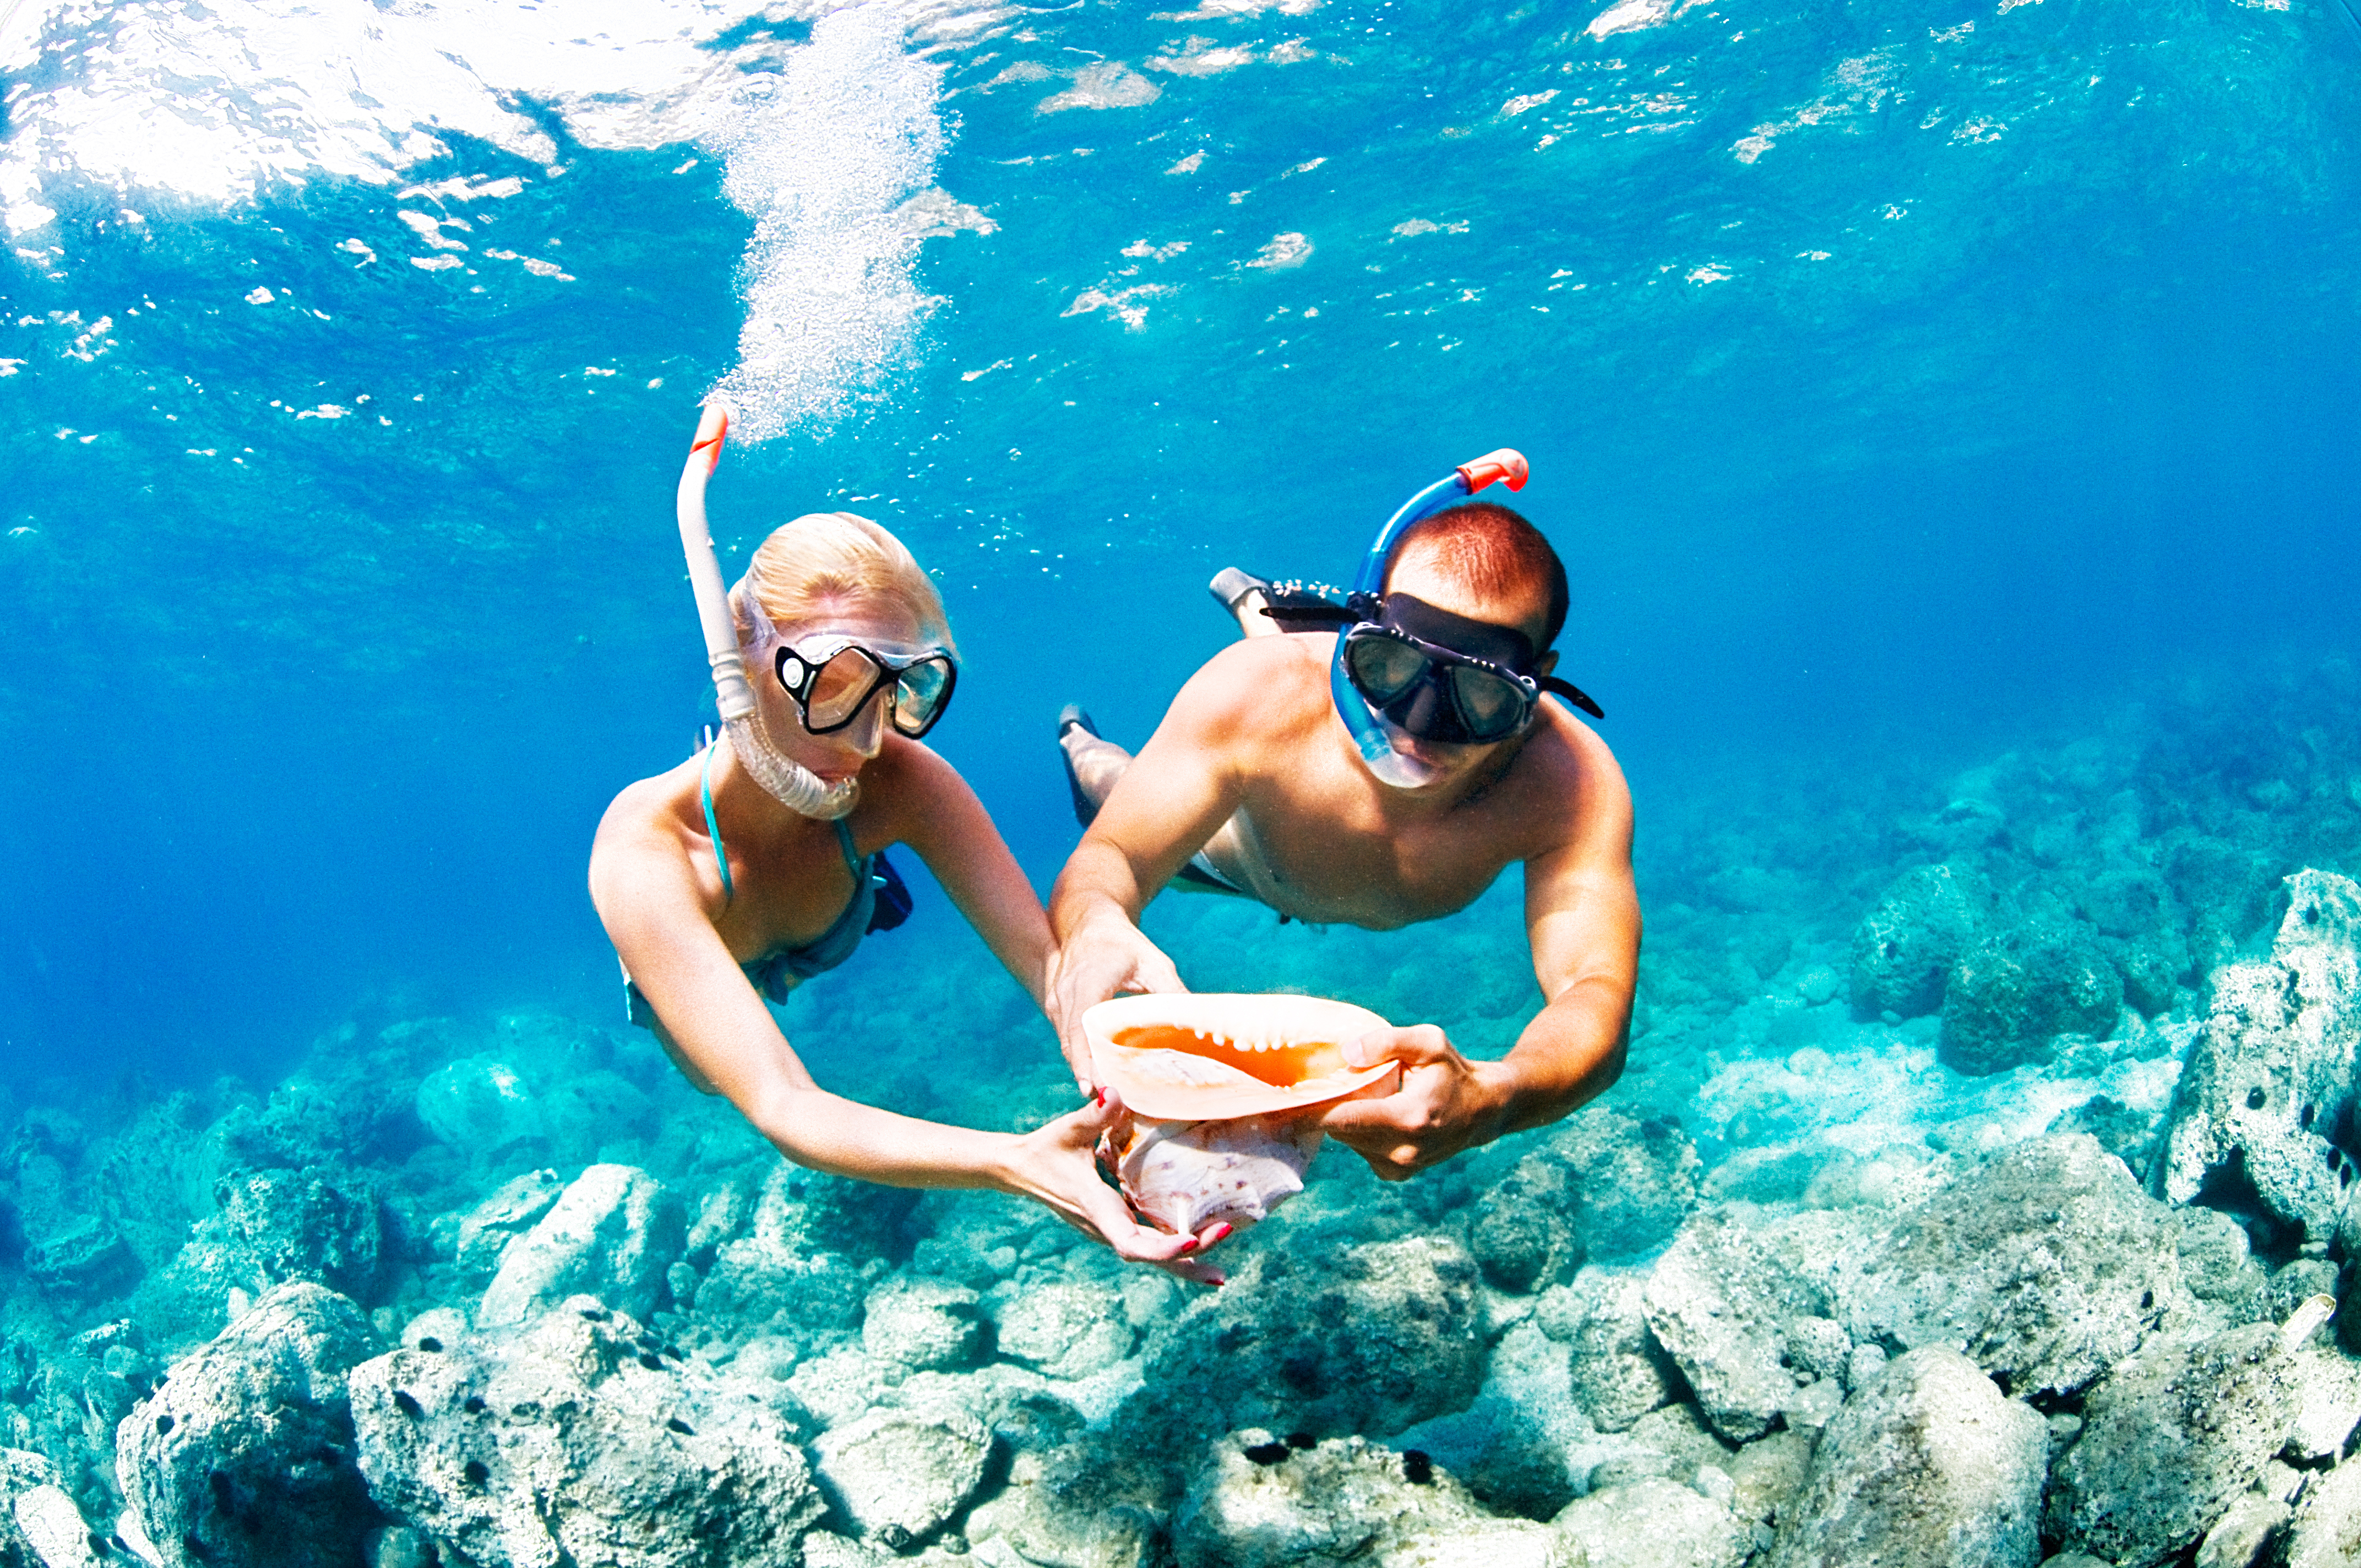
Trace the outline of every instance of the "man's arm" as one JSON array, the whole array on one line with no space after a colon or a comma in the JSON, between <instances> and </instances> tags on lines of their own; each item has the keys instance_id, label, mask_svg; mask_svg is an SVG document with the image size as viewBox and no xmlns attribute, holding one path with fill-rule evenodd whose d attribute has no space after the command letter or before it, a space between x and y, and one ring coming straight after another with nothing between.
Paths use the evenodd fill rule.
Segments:
<instances>
[{"instance_id":1,"label":"man's arm","mask_svg":"<svg viewBox=\"0 0 2361 1568\"><path fill-rule=\"evenodd\" d=\"M1346 1045L1346 1058L1356 1066L1390 1058L1403 1063L1401 1090L1392 1096L1343 1102L1323 1118L1325 1130L1363 1155L1380 1177L1398 1179L1501 1135L1556 1121L1610 1087L1622 1072L1637 969L1642 921L1631 864L1632 817L1628 790L1604 745L1587 734L1583 774L1568 839L1525 861L1527 925L1534 968L1547 1003L1506 1057L1496 1062L1469 1061L1432 1025L1391 1031Z\"/></svg>"},{"instance_id":2,"label":"man's arm","mask_svg":"<svg viewBox=\"0 0 2361 1568\"><path fill-rule=\"evenodd\" d=\"M1246 677L1236 666L1253 663L1251 644L1240 644L1215 657L1182 687L1155 733L1124 773L1061 872L1050 896L1049 920L1060 951L1047 1009L1076 1079L1086 1091L1094 1086L1080 1016L1090 1006L1123 992L1170 992L1185 990L1170 959L1137 929L1137 919L1148 903L1235 810L1242 789L1232 757L1234 697Z\"/></svg>"}]
</instances>

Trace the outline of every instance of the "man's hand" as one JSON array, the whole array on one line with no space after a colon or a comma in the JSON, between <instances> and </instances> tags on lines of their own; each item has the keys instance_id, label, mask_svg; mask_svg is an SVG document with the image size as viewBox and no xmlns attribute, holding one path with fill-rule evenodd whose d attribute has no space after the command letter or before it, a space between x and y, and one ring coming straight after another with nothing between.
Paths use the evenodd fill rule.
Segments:
<instances>
[{"instance_id":1,"label":"man's hand","mask_svg":"<svg viewBox=\"0 0 2361 1568\"><path fill-rule=\"evenodd\" d=\"M1090 1007L1122 992L1174 992L1186 991L1171 960L1118 912L1111 910L1072 934L1060 950L1052 973L1046 1012L1059 1034L1060 1047L1082 1091L1087 1094L1097 1089L1081 1015Z\"/></svg>"},{"instance_id":2,"label":"man's hand","mask_svg":"<svg viewBox=\"0 0 2361 1568\"><path fill-rule=\"evenodd\" d=\"M1333 1105L1321 1117L1322 1129L1360 1154L1381 1179L1398 1180L1497 1137L1502 1130L1510 1096L1500 1064L1472 1062L1460 1054L1437 1025L1417 1025L1373 1032L1344 1046L1346 1064L1356 1069L1392 1059L1402 1066L1398 1091L1382 1097L1349 1099Z\"/></svg>"}]
</instances>

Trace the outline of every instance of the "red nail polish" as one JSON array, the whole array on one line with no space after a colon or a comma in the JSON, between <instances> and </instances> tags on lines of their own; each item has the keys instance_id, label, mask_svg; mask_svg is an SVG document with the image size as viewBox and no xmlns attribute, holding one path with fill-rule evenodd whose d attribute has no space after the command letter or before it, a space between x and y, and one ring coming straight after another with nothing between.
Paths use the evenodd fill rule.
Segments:
<instances>
[{"instance_id":1,"label":"red nail polish","mask_svg":"<svg viewBox=\"0 0 2361 1568\"><path fill-rule=\"evenodd\" d=\"M1181 1253L1186 1253L1196 1249L1200 1245L1198 1238L1192 1236L1186 1239L1180 1249Z\"/></svg>"},{"instance_id":2,"label":"red nail polish","mask_svg":"<svg viewBox=\"0 0 2361 1568\"><path fill-rule=\"evenodd\" d=\"M1232 1224L1224 1223L1213 1239L1216 1242L1225 1239L1234 1233L1235 1228Z\"/></svg>"},{"instance_id":3,"label":"red nail polish","mask_svg":"<svg viewBox=\"0 0 2361 1568\"><path fill-rule=\"evenodd\" d=\"M1103 1106L1104 1102L1104 1089L1098 1089L1093 1091L1093 1096L1094 1104Z\"/></svg>"}]
</instances>

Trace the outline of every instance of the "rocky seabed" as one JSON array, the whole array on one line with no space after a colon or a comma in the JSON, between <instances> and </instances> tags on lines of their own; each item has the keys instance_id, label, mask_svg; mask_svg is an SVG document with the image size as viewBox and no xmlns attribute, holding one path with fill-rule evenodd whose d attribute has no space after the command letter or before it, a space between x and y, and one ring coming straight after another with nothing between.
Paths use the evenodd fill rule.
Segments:
<instances>
[{"instance_id":1,"label":"rocky seabed","mask_svg":"<svg viewBox=\"0 0 2361 1568\"><path fill-rule=\"evenodd\" d=\"M2064 758L1979 773L1833 893L1774 864L1711 872L1729 897L1662 900L1675 939L1653 950L1631 1075L1601 1106L1410 1183L1385 1185L1333 1151L1289 1209L1224 1249L1231 1281L1211 1291L1126 1266L1013 1201L870 1189L785 1166L726 1111L687 1093L645 1041L540 1015L345 1029L267 1097L231 1085L111 1105L13 1109L0 1222L0 1564L569 1568L751 1564L1236 1568L1725 1568L2361 1564L2361 1312L2343 1312L2361 1241L2352 1190L2361 1084L2361 889L2316 854L2291 871L2219 824L2147 825L2105 768ZM2312 845L2361 825L2358 785L2311 790ZM1480 973L1454 990L1495 1016L1508 981ZM1408 984L1331 970L1325 990ZM1311 940L1307 964L1376 961Z\"/></svg>"}]
</instances>

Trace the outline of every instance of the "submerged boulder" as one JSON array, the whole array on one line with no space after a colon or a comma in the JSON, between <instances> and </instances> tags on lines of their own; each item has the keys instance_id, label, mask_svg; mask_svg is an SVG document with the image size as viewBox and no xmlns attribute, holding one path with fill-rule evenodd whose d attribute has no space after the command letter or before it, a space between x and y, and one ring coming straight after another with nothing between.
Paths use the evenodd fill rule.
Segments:
<instances>
[{"instance_id":1,"label":"submerged boulder","mask_svg":"<svg viewBox=\"0 0 2361 1568\"><path fill-rule=\"evenodd\" d=\"M986 1337L977 1293L968 1288L933 1279L895 1277L870 1291L865 1305L862 1341L868 1354L913 1370L944 1370L973 1363Z\"/></svg>"},{"instance_id":2,"label":"submerged boulder","mask_svg":"<svg viewBox=\"0 0 2361 1568\"><path fill-rule=\"evenodd\" d=\"M1467 1408L1483 1384L1486 1361L1477 1266L1463 1248L1444 1237L1415 1237L1343 1248L1333 1255L1298 1259L1274 1249L1256 1253L1221 1291L1197 1299L1170 1328L1147 1373L1147 1387L1129 1402L1127 1419L1135 1429L1185 1433L1248 1423L1319 1434L1397 1432L1422 1420Z\"/></svg>"},{"instance_id":3,"label":"submerged boulder","mask_svg":"<svg viewBox=\"0 0 2361 1568\"><path fill-rule=\"evenodd\" d=\"M262 1286L300 1279L324 1284L365 1304L375 1301L396 1249L389 1241L383 1212L376 1193L364 1183L332 1184L314 1173L283 1169L241 1171L216 1183L217 1234L241 1254Z\"/></svg>"},{"instance_id":4,"label":"submerged boulder","mask_svg":"<svg viewBox=\"0 0 2361 1568\"><path fill-rule=\"evenodd\" d=\"M1664 1479L1642 1479L1604 1487L1569 1504L1553 1521L1557 1530L1591 1568L1740 1568L1752 1557L1755 1548L1752 1527L1726 1503L1688 1486Z\"/></svg>"},{"instance_id":5,"label":"submerged boulder","mask_svg":"<svg viewBox=\"0 0 2361 1568\"><path fill-rule=\"evenodd\" d=\"M1873 1562L1883 1568L1941 1568L1971 1563L1983 1568L2031 1568L2040 1558L2040 1508L2047 1455L2046 1423L2031 1408L2006 1398L1973 1362L1949 1349L1928 1345L1894 1359L1875 1384L1857 1393L1827 1425L1772 1558L1773 1568L1850 1568Z\"/></svg>"},{"instance_id":6,"label":"submerged boulder","mask_svg":"<svg viewBox=\"0 0 2361 1568\"><path fill-rule=\"evenodd\" d=\"M487 1326L519 1323L570 1295L587 1293L631 1316L644 1317L669 1299L667 1270L686 1248L686 1218L682 1202L652 1176L637 1168L608 1164L589 1167L526 1234L508 1245L477 1316Z\"/></svg>"},{"instance_id":7,"label":"submerged boulder","mask_svg":"<svg viewBox=\"0 0 2361 1568\"><path fill-rule=\"evenodd\" d=\"M2295 1515L2284 1555L2285 1568L2346 1568L2361 1560L2361 1464L2347 1464L2337 1466L2309 1487Z\"/></svg>"},{"instance_id":8,"label":"submerged boulder","mask_svg":"<svg viewBox=\"0 0 2361 1568\"><path fill-rule=\"evenodd\" d=\"M1340 1568L1346 1563L1403 1568L1579 1568L1585 1557L1547 1525L1493 1519L1449 1475L1415 1450L1402 1453L1355 1436L1313 1443L1247 1428L1218 1442L1192 1481L1173 1526L1173 1548L1180 1568Z\"/></svg>"},{"instance_id":9,"label":"submerged boulder","mask_svg":"<svg viewBox=\"0 0 2361 1568\"><path fill-rule=\"evenodd\" d=\"M543 1107L521 1074L506 1061L482 1054L451 1061L422 1081L413 1100L417 1118L439 1141L473 1156L489 1155L544 1132Z\"/></svg>"},{"instance_id":10,"label":"submerged boulder","mask_svg":"<svg viewBox=\"0 0 2361 1568\"><path fill-rule=\"evenodd\" d=\"M897 1410L873 1409L854 1421L829 1430L813 1444L819 1482L833 1506L863 1536L898 1552L929 1537L958 1516L982 1485L992 1445L991 1434L975 1416L942 1409L922 1418Z\"/></svg>"},{"instance_id":11,"label":"submerged boulder","mask_svg":"<svg viewBox=\"0 0 2361 1568\"><path fill-rule=\"evenodd\" d=\"M514 1177L475 1208L437 1224L437 1236L447 1233L462 1278L477 1286L489 1284L508 1245L530 1230L563 1194L566 1187L555 1169L542 1168Z\"/></svg>"},{"instance_id":12,"label":"submerged boulder","mask_svg":"<svg viewBox=\"0 0 2361 1568\"><path fill-rule=\"evenodd\" d=\"M2361 885L2342 876L2308 869L2284 880L2289 903L2268 961L2225 965L2212 975L2212 1011L2179 1086L2156 1171L2157 1190L2175 1202L2191 1202L2214 1180L2249 1184L2261 1204L2279 1219L2301 1227L2306 1239L2325 1240L2334 1234L2356 1172L2355 1162L2334 1139L2352 1125L2356 1110L2356 1052L2361 1050Z\"/></svg>"},{"instance_id":13,"label":"submerged boulder","mask_svg":"<svg viewBox=\"0 0 2361 1568\"><path fill-rule=\"evenodd\" d=\"M2200 1340L2158 1334L2092 1387L2084 1409L2081 1434L2059 1460L2048 1503L2051 1528L2070 1546L2131 1568L2163 1563L2195 1543L2256 1479L2286 1440L2303 1407L2299 1365L2277 1324L2252 1323Z\"/></svg>"},{"instance_id":14,"label":"submerged boulder","mask_svg":"<svg viewBox=\"0 0 2361 1568\"><path fill-rule=\"evenodd\" d=\"M55 1464L39 1453L16 1449L0 1449L0 1563L14 1568L97 1568L107 1547L104 1538L91 1531Z\"/></svg>"},{"instance_id":15,"label":"submerged boulder","mask_svg":"<svg viewBox=\"0 0 2361 1568\"><path fill-rule=\"evenodd\" d=\"M377 1349L368 1323L350 1300L314 1283L292 1282L274 1288L207 1345L177 1365L154 1394L123 1420L115 1433L116 1469L130 1517L170 1568L235 1563L245 1568L342 1568L358 1559L361 1537L377 1520L355 1462L353 1425L347 1400L346 1371Z\"/></svg>"},{"instance_id":16,"label":"submerged boulder","mask_svg":"<svg viewBox=\"0 0 2361 1568\"><path fill-rule=\"evenodd\" d=\"M87 1215L71 1220L49 1234L25 1246L20 1256L27 1274L45 1290L70 1300L109 1298L128 1289L139 1280L143 1270L134 1251L117 1228L100 1216Z\"/></svg>"},{"instance_id":17,"label":"submerged boulder","mask_svg":"<svg viewBox=\"0 0 2361 1568\"><path fill-rule=\"evenodd\" d=\"M401 1527L478 1568L543 1568L566 1562L608 1563L613 1568L700 1568L793 1563L795 1543L824 1510L803 1454L761 1387L715 1373L645 1332L637 1321L585 1296L571 1299L523 1326L496 1326L448 1340L434 1335L356 1367L350 1384L361 1467L373 1497Z\"/></svg>"},{"instance_id":18,"label":"submerged boulder","mask_svg":"<svg viewBox=\"0 0 2361 1568\"><path fill-rule=\"evenodd\" d=\"M1587 1309L1565 1334L1573 1399L1593 1424L1601 1431L1620 1431L1674 1399L1677 1375L1647 1329L1644 1277L1634 1275L1606 1276L1590 1292ZM1545 1331L1556 1326L1545 1320Z\"/></svg>"},{"instance_id":19,"label":"submerged boulder","mask_svg":"<svg viewBox=\"0 0 2361 1568\"><path fill-rule=\"evenodd\" d=\"M1796 1378L1789 1367L1788 1327L1793 1321L1823 1313L1826 1303L1817 1291L1781 1265L1740 1212L1714 1211L1692 1218L1648 1278L1643 1298L1647 1327L1686 1376L1705 1416L1726 1439L1741 1442L1763 1434L1778 1420L1796 1394Z\"/></svg>"},{"instance_id":20,"label":"submerged boulder","mask_svg":"<svg viewBox=\"0 0 2361 1568\"><path fill-rule=\"evenodd\" d=\"M2149 1327L2187 1296L2180 1282L2179 1226L2170 1209L2145 1195L2122 1163L2085 1133L2040 1138L1998 1155L1919 1206L1850 1263L1836 1287L1839 1316L1855 1343L1894 1341L1907 1348L1940 1344L1964 1353L2016 1396L2077 1390L2136 1348Z\"/></svg>"},{"instance_id":21,"label":"submerged boulder","mask_svg":"<svg viewBox=\"0 0 2361 1568\"><path fill-rule=\"evenodd\" d=\"M1961 1074L1984 1075L2049 1058L2055 1037L2062 1034L2104 1036L2115 1023L2125 997L2121 974L2088 928L2077 923L2040 919L1994 932L1961 954L1953 967L1945 992L1938 1056Z\"/></svg>"},{"instance_id":22,"label":"submerged boulder","mask_svg":"<svg viewBox=\"0 0 2361 1568\"><path fill-rule=\"evenodd\" d=\"M1629 1258L1653 1252L1670 1240L1698 1204L1704 1168L1694 1142L1671 1117L1632 1117L1610 1108L1593 1106L1571 1117L1551 1140L1550 1150L1565 1167L1575 1204L1571 1217L1576 1257Z\"/></svg>"},{"instance_id":23,"label":"submerged boulder","mask_svg":"<svg viewBox=\"0 0 2361 1568\"><path fill-rule=\"evenodd\" d=\"M1062 1281L1007 1291L992 1308L998 1354L1056 1378L1082 1377L1096 1373L1129 1355L1137 1340L1122 1295L1110 1286L1077 1281Z\"/></svg>"},{"instance_id":24,"label":"submerged boulder","mask_svg":"<svg viewBox=\"0 0 2361 1568\"><path fill-rule=\"evenodd\" d=\"M1905 1018L1934 1012L1942 1003L1946 982L1954 964L1980 935L1992 901L1989 888L1980 874L1947 863L1916 867L1891 883L1855 929L1852 939L1850 997L1855 1011L1872 1018L1888 1011Z\"/></svg>"},{"instance_id":25,"label":"submerged boulder","mask_svg":"<svg viewBox=\"0 0 2361 1568\"><path fill-rule=\"evenodd\" d=\"M1579 1198L1564 1161L1545 1152L1524 1157L1506 1178L1494 1185L1478 1201L1467 1231L1469 1249L1488 1281L1499 1288L1521 1293L1559 1282L1570 1277L1582 1261L1582 1247L1572 1221Z\"/></svg>"}]
</instances>

